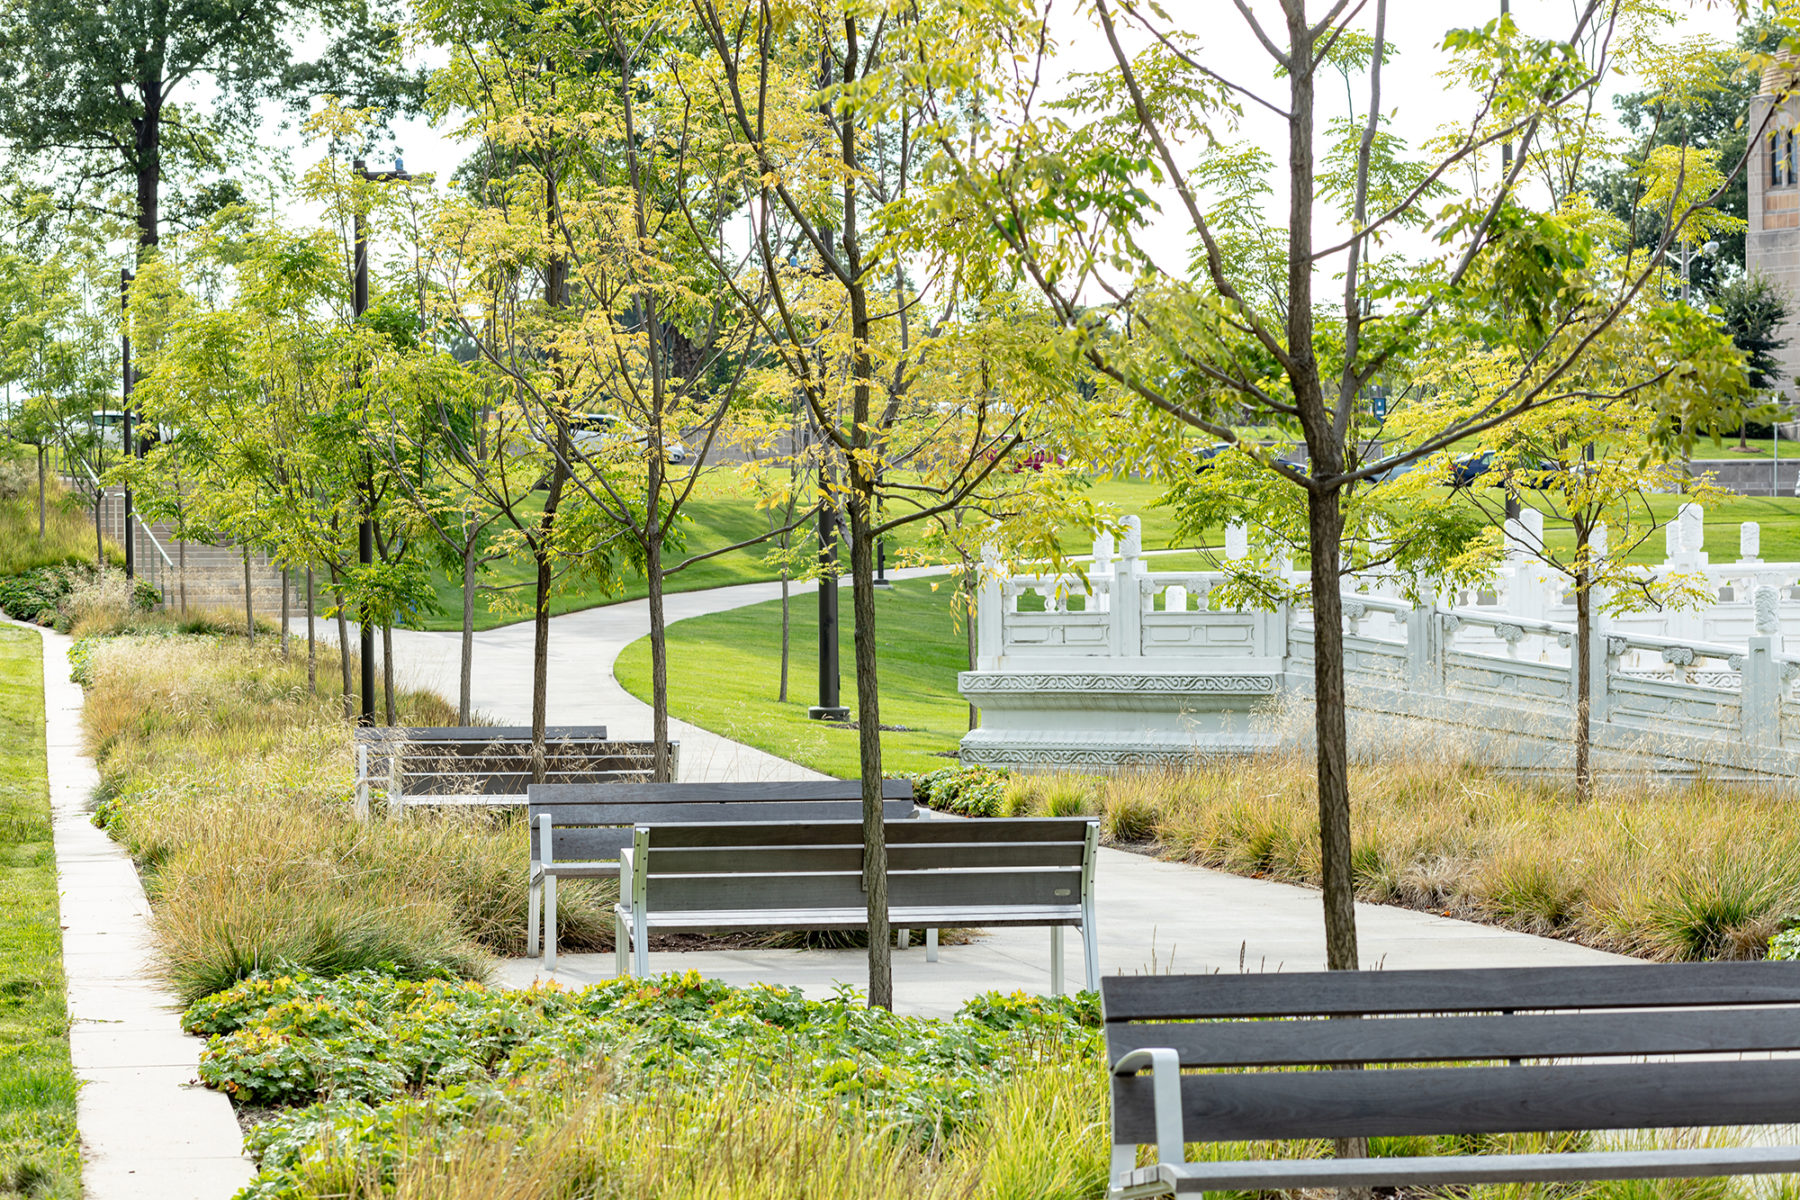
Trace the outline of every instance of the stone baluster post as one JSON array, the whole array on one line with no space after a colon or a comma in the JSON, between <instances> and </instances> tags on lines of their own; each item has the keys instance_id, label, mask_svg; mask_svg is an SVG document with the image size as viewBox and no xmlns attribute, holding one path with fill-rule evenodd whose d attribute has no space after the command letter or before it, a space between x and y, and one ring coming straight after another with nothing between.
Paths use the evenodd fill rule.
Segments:
<instances>
[{"instance_id":1,"label":"stone baluster post","mask_svg":"<svg viewBox=\"0 0 1800 1200\"><path fill-rule=\"evenodd\" d=\"M1114 655L1120 657L1137 658L1142 656L1141 618L1143 609L1141 551L1141 522L1135 515L1124 518L1124 535L1121 545L1121 557L1114 576L1115 600L1111 608Z\"/></svg>"},{"instance_id":2,"label":"stone baluster post","mask_svg":"<svg viewBox=\"0 0 1800 1200\"><path fill-rule=\"evenodd\" d=\"M1414 605L1407 614L1406 622L1409 680L1410 689L1417 695L1436 695L1442 693L1444 684L1444 665L1441 614L1437 603Z\"/></svg>"},{"instance_id":3,"label":"stone baluster post","mask_svg":"<svg viewBox=\"0 0 1800 1200\"><path fill-rule=\"evenodd\" d=\"M1112 584L1115 573L1115 540L1110 533L1102 532L1095 537L1093 545L1093 560L1089 572L1090 580L1095 582L1090 594L1093 598L1092 607L1097 611L1110 611Z\"/></svg>"},{"instance_id":4,"label":"stone baluster post","mask_svg":"<svg viewBox=\"0 0 1800 1200\"><path fill-rule=\"evenodd\" d=\"M1225 558L1230 561L1238 561L1248 556L1249 548L1247 526L1240 520L1233 520L1228 523L1225 530Z\"/></svg>"},{"instance_id":5,"label":"stone baluster post","mask_svg":"<svg viewBox=\"0 0 1800 1200\"><path fill-rule=\"evenodd\" d=\"M1752 600L1755 619L1755 634L1750 639L1740 667L1741 677L1740 713L1742 733L1747 743L1773 749L1780 745L1782 690L1781 668L1778 657L1783 647L1777 589L1766 585L1755 588Z\"/></svg>"},{"instance_id":6,"label":"stone baluster post","mask_svg":"<svg viewBox=\"0 0 1800 1200\"><path fill-rule=\"evenodd\" d=\"M1739 562L1745 564L1761 564L1760 551L1760 525L1755 522L1743 522L1740 526L1740 537Z\"/></svg>"},{"instance_id":7,"label":"stone baluster post","mask_svg":"<svg viewBox=\"0 0 1800 1200\"><path fill-rule=\"evenodd\" d=\"M992 544L983 546L979 571L976 614L977 628L977 671L997 671L1003 650L1003 625L1005 618L1004 582L997 549Z\"/></svg>"}]
</instances>

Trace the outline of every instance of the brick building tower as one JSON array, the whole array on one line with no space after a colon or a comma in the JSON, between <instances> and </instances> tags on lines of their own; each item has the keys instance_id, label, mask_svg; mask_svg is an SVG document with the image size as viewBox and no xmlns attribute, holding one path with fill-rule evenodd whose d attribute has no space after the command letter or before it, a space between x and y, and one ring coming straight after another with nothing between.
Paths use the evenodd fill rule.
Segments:
<instances>
[{"instance_id":1,"label":"brick building tower","mask_svg":"<svg viewBox=\"0 0 1800 1200\"><path fill-rule=\"evenodd\" d=\"M1794 399L1794 378L1800 374L1800 147L1795 143L1800 122L1800 64L1783 55L1784 62L1764 71L1758 95L1751 101L1747 127L1752 136L1749 161L1746 165L1748 192L1746 268L1769 279L1788 299L1789 318L1781 333L1789 343L1775 354L1781 365L1778 375L1784 394Z\"/></svg>"}]
</instances>

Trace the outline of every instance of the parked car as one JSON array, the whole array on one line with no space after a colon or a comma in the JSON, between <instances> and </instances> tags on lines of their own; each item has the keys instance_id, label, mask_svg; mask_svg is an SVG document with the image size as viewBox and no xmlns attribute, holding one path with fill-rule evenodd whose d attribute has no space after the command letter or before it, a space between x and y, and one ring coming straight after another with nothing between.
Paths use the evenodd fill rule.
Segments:
<instances>
[{"instance_id":1,"label":"parked car","mask_svg":"<svg viewBox=\"0 0 1800 1200\"><path fill-rule=\"evenodd\" d=\"M1474 487L1482 476L1497 473L1504 475L1504 480L1490 480L1487 486L1498 486L1503 482L1533 490L1541 490L1557 486L1565 473L1565 468L1554 460L1540 459L1534 462L1495 467L1493 451L1464 455L1453 460L1447 483L1452 488Z\"/></svg>"},{"instance_id":2,"label":"parked car","mask_svg":"<svg viewBox=\"0 0 1800 1200\"><path fill-rule=\"evenodd\" d=\"M579 451L595 451L612 442L625 442L645 445L648 441L648 433L615 413L588 413L576 416L570 421L572 442ZM666 438L663 448L666 462L679 465L688 461L690 454L684 443L677 438Z\"/></svg>"}]
</instances>

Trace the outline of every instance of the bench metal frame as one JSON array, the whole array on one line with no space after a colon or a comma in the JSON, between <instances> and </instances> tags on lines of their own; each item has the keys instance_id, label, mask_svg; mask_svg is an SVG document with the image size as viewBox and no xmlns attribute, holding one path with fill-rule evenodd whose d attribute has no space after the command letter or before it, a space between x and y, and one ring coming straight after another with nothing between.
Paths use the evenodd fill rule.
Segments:
<instances>
[{"instance_id":1,"label":"bench metal frame","mask_svg":"<svg viewBox=\"0 0 1800 1200\"><path fill-rule=\"evenodd\" d=\"M543 932L543 966L552 970L556 957L556 881L558 877L611 878L620 874L620 853L632 844L634 826L645 823L728 823L861 819L861 781L813 780L786 782L534 784L528 788L528 818L532 827L528 890L527 956L538 955L540 928ZM930 811L915 804L911 780L890 778L883 783L884 811L888 820L925 819ZM927 960L937 960L937 929L927 930Z\"/></svg>"},{"instance_id":2,"label":"bench metal frame","mask_svg":"<svg viewBox=\"0 0 1800 1200\"><path fill-rule=\"evenodd\" d=\"M531 769L532 739L529 727L361 727L355 731L357 771L354 811L359 820L370 817L373 791L383 791L387 815L397 818L409 807L509 807L524 804ZM649 743L608 740L605 727L559 726L546 728L547 769L554 780L589 783L650 779L653 755ZM671 761L678 770L680 743L670 742Z\"/></svg>"},{"instance_id":3,"label":"bench metal frame","mask_svg":"<svg viewBox=\"0 0 1800 1200\"><path fill-rule=\"evenodd\" d=\"M615 950L618 974L648 974L648 941L651 931L865 929L868 911L853 900L862 890L862 829L860 821L726 825L637 825L630 848L621 850L621 899L615 910ZM887 821L891 926L917 927L1049 926L1053 995L1064 992L1063 929L1073 925L1082 932L1086 985L1099 986L1094 880L1098 845L1098 822L1088 818L985 818L948 821Z\"/></svg>"},{"instance_id":4,"label":"bench metal frame","mask_svg":"<svg viewBox=\"0 0 1800 1200\"><path fill-rule=\"evenodd\" d=\"M1109 977L1102 985L1112 1089L1113 1145L1110 1196L1117 1200L1221 1190L1396 1187L1800 1172L1800 1145L1396 1158L1187 1162L1187 1143L1385 1136L1624 1130L1800 1123L1800 962L1723 963L1244 975ZM1137 1167L1140 1145L1155 1144L1154 1162Z\"/></svg>"}]
</instances>

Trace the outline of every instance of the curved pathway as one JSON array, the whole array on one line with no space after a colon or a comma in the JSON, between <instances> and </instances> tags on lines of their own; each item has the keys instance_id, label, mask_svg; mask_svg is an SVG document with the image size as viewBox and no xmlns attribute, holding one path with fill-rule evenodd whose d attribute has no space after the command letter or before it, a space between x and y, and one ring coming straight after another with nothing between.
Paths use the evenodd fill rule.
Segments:
<instances>
[{"instance_id":1,"label":"curved pathway","mask_svg":"<svg viewBox=\"0 0 1800 1200\"><path fill-rule=\"evenodd\" d=\"M1106 973L1322 969L1324 952L1319 892L1103 848L1098 865L1101 967ZM612 665L627 645L648 633L647 605L641 599L552 618L548 719L553 723L605 723L614 736L647 739L651 710L615 681ZM1357 919L1365 965L1372 968L1540 965L1632 961L1569 943L1396 907L1360 904ZM918 949L896 955L896 999L902 1009L925 1014L948 1014L970 995L993 988L1047 991L1049 950L1043 930L992 930L970 945L943 947L941 962L927 965ZM693 968L730 982L780 981L825 994L839 982L864 982L862 952L740 951L654 955L651 969ZM476 634L473 706L508 724L529 722L532 630L523 624ZM681 779L689 781L818 778L813 771L685 723L670 722L682 744ZM405 681L456 695L458 634L395 632L397 667ZM765 583L670 595L665 602L670 623L779 598L779 584ZM612 976L611 954L564 956L556 975L566 983L579 983ZM502 968L502 978L522 985L537 976L536 962L515 959ZM928 567L896 575L930 574Z\"/></svg>"}]
</instances>

